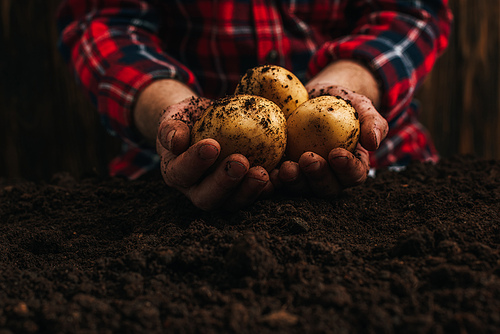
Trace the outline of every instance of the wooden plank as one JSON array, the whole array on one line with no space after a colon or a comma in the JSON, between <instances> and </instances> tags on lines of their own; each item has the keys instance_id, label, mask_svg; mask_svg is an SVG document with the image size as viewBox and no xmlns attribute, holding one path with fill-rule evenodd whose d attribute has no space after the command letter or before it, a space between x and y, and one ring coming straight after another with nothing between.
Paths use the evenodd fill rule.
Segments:
<instances>
[{"instance_id":1,"label":"wooden plank","mask_svg":"<svg viewBox=\"0 0 500 334\"><path fill-rule=\"evenodd\" d=\"M118 142L106 134L100 123L96 112L76 85L74 78L67 67L63 62L57 49L58 35L56 29L55 12L60 0L42 0L20 1L1 0L2 16L1 32L3 51L0 56L1 73L0 104L2 108L0 116L0 156L3 162L0 166L0 176L40 179L49 179L54 172L67 171L76 176L94 172L105 174L108 162L118 151Z\"/></svg>"},{"instance_id":2,"label":"wooden plank","mask_svg":"<svg viewBox=\"0 0 500 334\"><path fill-rule=\"evenodd\" d=\"M454 27L449 48L438 62L431 75L424 85L418 96L422 103L422 122L427 126L435 140L436 146L443 157L459 153L464 154L473 154L479 157L490 159L500 159L500 153L500 28L500 2L484 0L478 1L460 0L449 2L455 17Z\"/></svg>"}]
</instances>

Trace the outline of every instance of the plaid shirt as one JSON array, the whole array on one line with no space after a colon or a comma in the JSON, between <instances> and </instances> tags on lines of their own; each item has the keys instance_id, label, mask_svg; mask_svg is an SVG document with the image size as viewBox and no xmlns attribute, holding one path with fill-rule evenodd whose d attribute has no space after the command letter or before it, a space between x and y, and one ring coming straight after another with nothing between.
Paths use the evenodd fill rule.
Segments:
<instances>
[{"instance_id":1,"label":"plaid shirt","mask_svg":"<svg viewBox=\"0 0 500 334\"><path fill-rule=\"evenodd\" d=\"M139 92L154 80L165 78L175 78L187 84L200 95L216 99L233 92L240 77L246 70L260 64L276 64L289 69L305 82L332 61L339 59L355 59L361 61L372 70L379 82L382 93L382 103L379 111L388 120L390 132L377 151L371 152L370 161L372 167L407 164L410 160L437 161L437 153L426 131L417 120L418 107L413 101L414 93L434 65L436 59L447 46L452 16L445 0L308 0L240 0L236 1L192 0L67 0L62 4L58 13L58 25L60 33L60 50L75 72L79 82L96 106L107 129L122 138L124 143L124 154L110 162L110 174L135 178L158 166L159 159L152 147L147 147L132 123L131 109Z\"/></svg>"}]
</instances>

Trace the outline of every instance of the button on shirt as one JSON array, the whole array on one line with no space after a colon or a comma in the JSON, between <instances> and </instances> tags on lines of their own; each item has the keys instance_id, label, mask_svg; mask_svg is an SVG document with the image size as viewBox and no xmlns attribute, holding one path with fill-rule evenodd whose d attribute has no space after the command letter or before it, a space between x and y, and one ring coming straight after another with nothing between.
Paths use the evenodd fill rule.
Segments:
<instances>
[{"instance_id":1,"label":"button on shirt","mask_svg":"<svg viewBox=\"0 0 500 334\"><path fill-rule=\"evenodd\" d=\"M392 165L405 165L412 160L437 161L438 155L427 132L417 119L418 109L413 99L415 92L432 68L437 58L447 46L452 16L446 1L342 0L223 1L111 0L89 1L67 0L61 4L58 14L61 52L74 71L80 84L96 107L106 128L124 141L124 153L110 163L110 175L120 175L134 179L160 165L154 148L146 145L132 123L131 109L140 91L154 80L168 78L181 80L202 96L215 99L232 93L241 75L254 66L271 63L285 67L298 76L304 83L331 62L340 59L354 59L363 63L373 72L381 87L382 99L379 111L388 121L390 128L389 134L377 151L370 153L370 164L375 168Z\"/></svg>"}]
</instances>

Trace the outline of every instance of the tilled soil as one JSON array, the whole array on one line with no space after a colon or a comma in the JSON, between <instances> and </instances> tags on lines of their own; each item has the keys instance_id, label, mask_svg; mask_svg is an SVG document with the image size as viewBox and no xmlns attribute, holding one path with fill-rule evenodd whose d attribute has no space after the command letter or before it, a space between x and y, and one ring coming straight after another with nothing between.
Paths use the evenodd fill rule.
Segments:
<instances>
[{"instance_id":1,"label":"tilled soil","mask_svg":"<svg viewBox=\"0 0 500 334\"><path fill-rule=\"evenodd\" d=\"M374 178L333 198L301 198L278 194L237 213L205 213L194 208L182 195L168 188L155 176L138 181L89 177L77 180L65 174L56 174L51 182L0 180L0 333L240 333L499 333L500 326L500 161L487 161L459 155L434 165L416 163L400 173L383 170Z\"/></svg>"}]
</instances>

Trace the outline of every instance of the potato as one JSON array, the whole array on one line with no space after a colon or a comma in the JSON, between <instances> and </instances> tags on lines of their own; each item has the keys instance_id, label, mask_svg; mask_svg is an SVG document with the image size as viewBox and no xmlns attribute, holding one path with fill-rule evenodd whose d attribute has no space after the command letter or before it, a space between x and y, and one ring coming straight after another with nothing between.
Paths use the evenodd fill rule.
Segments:
<instances>
[{"instance_id":1,"label":"potato","mask_svg":"<svg viewBox=\"0 0 500 334\"><path fill-rule=\"evenodd\" d=\"M357 144L360 133L360 125L357 112L347 101L339 97L329 96L321 96L309 100L300 105L289 117L287 121L288 135L288 139L286 153L287 158L297 162L304 152L312 151L327 159L330 151L335 148L340 147L353 152Z\"/></svg>"},{"instance_id":2,"label":"potato","mask_svg":"<svg viewBox=\"0 0 500 334\"><path fill-rule=\"evenodd\" d=\"M293 73L282 67L274 65L264 65L248 70L241 79L236 89L235 94L245 94L261 96L275 102L283 111L286 118L301 104L310 98L306 89L299 79Z\"/></svg>"},{"instance_id":3,"label":"potato","mask_svg":"<svg viewBox=\"0 0 500 334\"><path fill-rule=\"evenodd\" d=\"M213 103L193 126L191 140L192 144L206 138L213 138L221 144L221 151L218 162L234 153L239 153L245 156L249 161L251 166L261 166L270 171L278 164L284 153L286 146L286 120L280 108L273 102L262 97L247 95L236 95L223 98Z\"/></svg>"}]
</instances>

